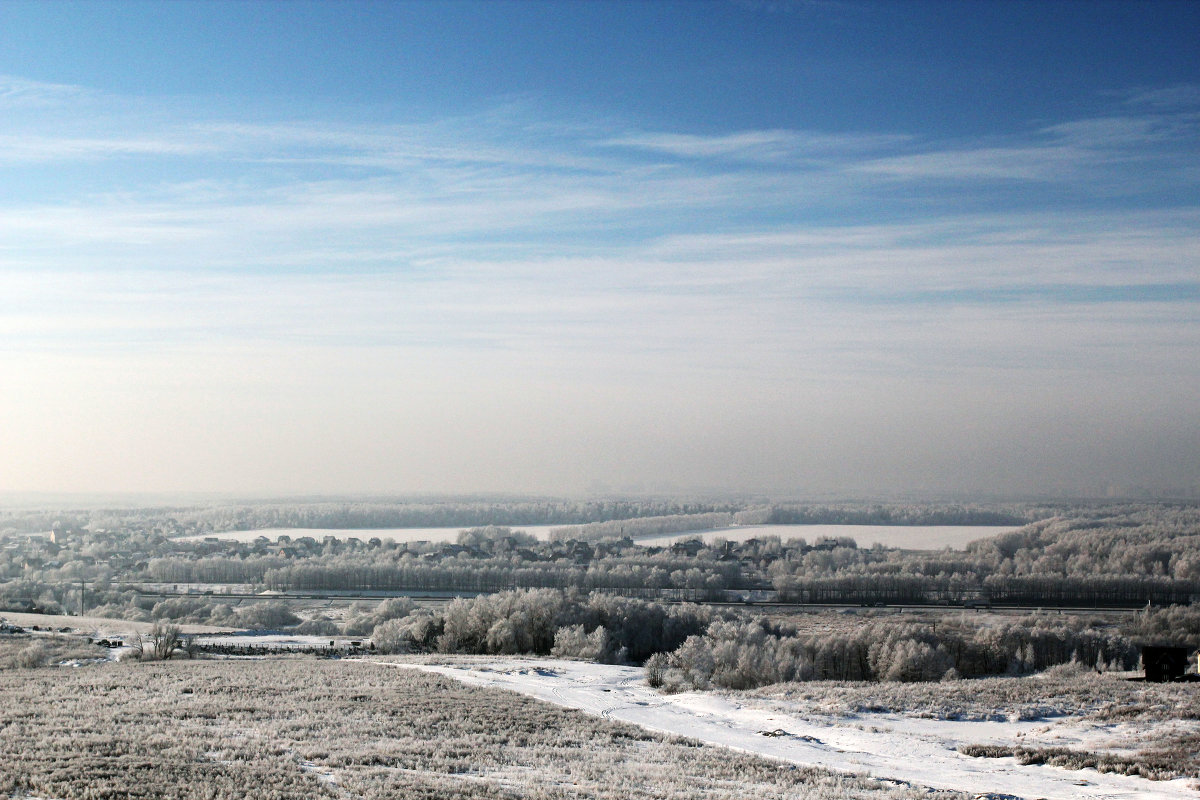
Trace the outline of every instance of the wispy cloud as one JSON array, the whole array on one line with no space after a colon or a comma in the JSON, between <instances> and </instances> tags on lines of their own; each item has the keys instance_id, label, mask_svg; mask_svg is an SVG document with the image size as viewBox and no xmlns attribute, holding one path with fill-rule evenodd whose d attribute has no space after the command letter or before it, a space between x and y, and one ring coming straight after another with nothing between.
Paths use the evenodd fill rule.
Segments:
<instances>
[{"instance_id":1,"label":"wispy cloud","mask_svg":"<svg viewBox=\"0 0 1200 800\"><path fill-rule=\"evenodd\" d=\"M77 101L92 93L82 87L70 85L36 81L10 75L0 75L0 107L46 107Z\"/></svg>"},{"instance_id":2,"label":"wispy cloud","mask_svg":"<svg viewBox=\"0 0 1200 800\"><path fill-rule=\"evenodd\" d=\"M1200 113L1182 113L1147 116L1118 116L1065 122L1043 128L1042 132L1079 147L1111 149L1158 146L1172 142L1190 144L1194 143L1200 130Z\"/></svg>"},{"instance_id":3,"label":"wispy cloud","mask_svg":"<svg viewBox=\"0 0 1200 800\"><path fill-rule=\"evenodd\" d=\"M963 150L947 150L881 158L856 165L853 169L868 173L898 178L945 179L967 180L988 179L1039 181L1061 180L1086 158L1086 154L1074 149L1059 147L1024 147L1020 148L986 148Z\"/></svg>"},{"instance_id":4,"label":"wispy cloud","mask_svg":"<svg viewBox=\"0 0 1200 800\"><path fill-rule=\"evenodd\" d=\"M1174 86L1138 89L1126 95L1126 103L1135 106L1144 106L1160 109L1169 109L1192 108L1200 107L1200 85L1190 84L1179 84Z\"/></svg>"},{"instance_id":5,"label":"wispy cloud","mask_svg":"<svg viewBox=\"0 0 1200 800\"><path fill-rule=\"evenodd\" d=\"M837 135L785 130L765 130L761 131L744 131L727 135L707 136L667 133L634 133L602 141L603 145L649 151L684 158L700 159L727 158L747 161L780 162L822 158L882 150L910 141L911 137L903 135L871 134L858 133Z\"/></svg>"},{"instance_id":6,"label":"wispy cloud","mask_svg":"<svg viewBox=\"0 0 1200 800\"><path fill-rule=\"evenodd\" d=\"M764 397L829 385L917 379L959 388L1023 379L1039 385L1159 380L1165 365L1196 362L1200 341L1195 253L1200 251L1200 222L1186 170L1187 117L1120 113L1032 128L1026 136L941 143L894 133L841 135L771 129L705 136L684 132L637 132L624 123L545 121L528 109L414 124L242 119L203 111L166 125L153 113L118 102L101 123L54 129L25 113L22 132L0 136L0 166L26 182L9 181L0 202L0 354L17 359L89 355L133 365L174 352L234 359L234 354L329 351L350 364L371 357L421 364L426 381L447 381L479 369L570 385L733 385ZM1144 157L1154 151L1172 190L1149 195ZM41 177L50 185L71 169L87 190L24 192ZM1100 208L1091 188L1102 181L1113 193ZM954 193L925 190L938 181L961 184ZM1022 184L1012 196L992 189L1004 181Z\"/></svg>"},{"instance_id":7,"label":"wispy cloud","mask_svg":"<svg viewBox=\"0 0 1200 800\"><path fill-rule=\"evenodd\" d=\"M23 164L33 161L52 161L140 156L192 156L202 154L216 154L218 149L211 144L197 140L191 141L161 138L114 138L11 135L0 135L0 162Z\"/></svg>"}]
</instances>

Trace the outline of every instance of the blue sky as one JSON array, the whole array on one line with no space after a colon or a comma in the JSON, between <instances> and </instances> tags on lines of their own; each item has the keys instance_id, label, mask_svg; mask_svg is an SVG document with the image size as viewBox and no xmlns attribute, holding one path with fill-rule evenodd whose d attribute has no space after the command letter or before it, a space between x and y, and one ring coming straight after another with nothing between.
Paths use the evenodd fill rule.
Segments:
<instances>
[{"instance_id":1,"label":"blue sky","mask_svg":"<svg viewBox=\"0 0 1200 800\"><path fill-rule=\"evenodd\" d=\"M893 3L777 1L668 3L0 3L0 379L3 383L0 482L13 490L308 492L726 490L813 496L928 492L1005 493L1200 490L1200 208L1200 6L1193 3Z\"/></svg>"}]
</instances>

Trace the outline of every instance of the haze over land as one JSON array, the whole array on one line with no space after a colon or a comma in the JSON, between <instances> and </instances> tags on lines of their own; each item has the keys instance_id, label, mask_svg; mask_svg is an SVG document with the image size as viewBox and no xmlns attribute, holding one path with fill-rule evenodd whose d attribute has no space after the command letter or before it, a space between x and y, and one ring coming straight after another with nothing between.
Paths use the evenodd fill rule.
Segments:
<instances>
[{"instance_id":1,"label":"haze over land","mask_svg":"<svg viewBox=\"0 0 1200 800\"><path fill-rule=\"evenodd\" d=\"M756 491L799 495L950 491L994 493L1200 491L1200 216L1196 160L1200 117L1200 6L1186 3L854 3L0 4L0 434L0 487L20 492L403 492Z\"/></svg>"}]
</instances>

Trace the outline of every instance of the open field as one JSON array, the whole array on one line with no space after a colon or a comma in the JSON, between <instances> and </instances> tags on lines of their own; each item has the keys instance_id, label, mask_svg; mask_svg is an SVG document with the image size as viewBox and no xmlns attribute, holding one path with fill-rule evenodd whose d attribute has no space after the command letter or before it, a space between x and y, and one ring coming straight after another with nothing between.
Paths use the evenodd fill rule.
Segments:
<instances>
[{"instance_id":1,"label":"open field","mask_svg":"<svg viewBox=\"0 0 1200 800\"><path fill-rule=\"evenodd\" d=\"M436 675L365 662L282 658L250 661L184 661L103 664L77 669L10 670L0 674L0 797L77 798L395 798L466 800L470 798L660 798L664 800L736 800L762 798L897 800L930 796L927 790L754 757L544 703L510 692L473 687Z\"/></svg>"}]
</instances>

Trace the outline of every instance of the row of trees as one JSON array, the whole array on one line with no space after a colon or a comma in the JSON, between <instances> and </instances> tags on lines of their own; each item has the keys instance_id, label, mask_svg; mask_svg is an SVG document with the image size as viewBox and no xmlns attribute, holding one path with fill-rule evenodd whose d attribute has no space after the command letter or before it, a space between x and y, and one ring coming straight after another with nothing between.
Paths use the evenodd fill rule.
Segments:
<instances>
[{"instance_id":1,"label":"row of trees","mask_svg":"<svg viewBox=\"0 0 1200 800\"><path fill-rule=\"evenodd\" d=\"M1033 615L1020 621L994 626L980 626L971 618L912 622L893 616L835 630L814 624L811 617L797 622L776 622L695 606L671 606L595 593L586 597L574 591L536 590L507 592L468 600L457 600L437 612L416 610L381 622L374 630L373 641L381 652L429 651L478 654L545 654L606 662L645 662L651 684L675 689L716 687L746 689L780 682L819 680L854 681L929 681L950 678L1025 673L1072 662L1102 669L1132 669L1140 658L1136 639L1127 633L1156 625L1152 615L1132 623L1129 631L1093 627L1089 621L1070 617Z\"/></svg>"},{"instance_id":2,"label":"row of trees","mask_svg":"<svg viewBox=\"0 0 1200 800\"><path fill-rule=\"evenodd\" d=\"M704 634L689 637L676 651L657 655L649 665L651 682L671 689L718 687L744 689L787 681L827 680L850 681L874 680L923 681L1004 674L1021 674L1060 664L1075 662L1107 668L1131 669L1138 661L1138 650L1131 639L1115 632L1085 629L1065 623L1039 619L992 628L950 624L906 623L888 619L845 631L806 631L792 627L772 625L761 620L714 622Z\"/></svg>"},{"instance_id":3,"label":"row of trees","mask_svg":"<svg viewBox=\"0 0 1200 800\"><path fill-rule=\"evenodd\" d=\"M506 592L469 599L457 599L438 611L416 611L404 617L382 623L373 633L372 639L380 651L432 650L445 653L557 655L615 662L642 661L658 651L675 649L689 636L705 631L714 616L708 607L667 605L605 594L544 589Z\"/></svg>"},{"instance_id":4,"label":"row of trees","mask_svg":"<svg viewBox=\"0 0 1200 800\"><path fill-rule=\"evenodd\" d=\"M188 530L211 531L253 530L266 528L367 529L377 528L472 527L491 525L570 525L653 516L738 511L746 507L745 501L698 498L666 498L573 500L550 498L493 498L447 497L347 502L266 502L181 509L132 509L121 511L93 512L92 518L111 527L124 527L131 524L176 526Z\"/></svg>"}]
</instances>

